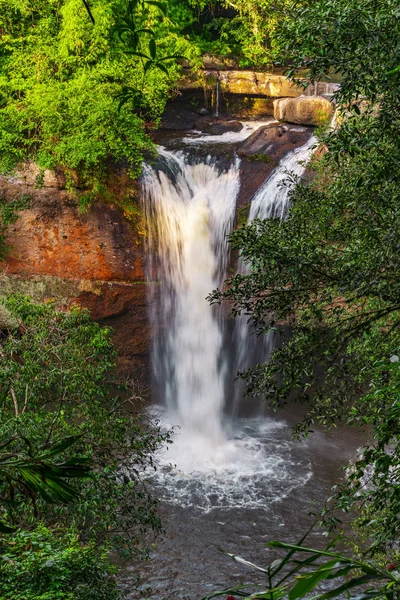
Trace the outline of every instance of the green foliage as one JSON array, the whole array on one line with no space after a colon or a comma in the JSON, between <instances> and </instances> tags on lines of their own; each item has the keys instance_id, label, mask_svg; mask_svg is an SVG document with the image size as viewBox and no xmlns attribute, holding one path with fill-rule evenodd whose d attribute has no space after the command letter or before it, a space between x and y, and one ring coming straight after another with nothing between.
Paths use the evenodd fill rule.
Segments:
<instances>
[{"instance_id":1,"label":"green foliage","mask_svg":"<svg viewBox=\"0 0 400 600\"><path fill-rule=\"evenodd\" d=\"M69 176L70 186L74 185L73 172L79 173L79 186L101 193L100 184L105 178L110 163L124 160L133 176L139 174L144 153L152 153L153 146L146 132L145 122L157 122L181 69L176 62L177 55L192 54L185 39L173 32L162 15L163 4L155 2L95 1L90 3L93 25L81 0L65 0L61 2L42 0L36 2L4 0L0 20L0 171L10 172L20 160L34 159L42 169L61 166ZM150 51L151 62L144 63L143 55Z\"/></svg>"},{"instance_id":2,"label":"green foliage","mask_svg":"<svg viewBox=\"0 0 400 600\"><path fill-rule=\"evenodd\" d=\"M175 21L180 24L183 32L188 33L192 41L199 49L202 54L206 53L236 60L241 67L261 67L272 64L272 58L276 55L274 36L275 25L285 4L285 0L277 5L270 0L214 0L207 2L200 0L193 0L184 4L179 0L170 0L170 13Z\"/></svg>"},{"instance_id":3,"label":"green foliage","mask_svg":"<svg viewBox=\"0 0 400 600\"><path fill-rule=\"evenodd\" d=\"M266 154L261 153L257 154L251 154L247 156L248 159L252 161L264 162L268 163L272 162L272 159Z\"/></svg>"},{"instance_id":4,"label":"green foliage","mask_svg":"<svg viewBox=\"0 0 400 600\"><path fill-rule=\"evenodd\" d=\"M250 205L251 204L247 203L239 207L236 212L236 223L237 227L242 227L246 225L247 223L249 213Z\"/></svg>"},{"instance_id":5,"label":"green foliage","mask_svg":"<svg viewBox=\"0 0 400 600\"><path fill-rule=\"evenodd\" d=\"M398 470L400 459L399 417L400 377L400 328L399 279L400 183L398 165L400 160L399 111L400 73L396 67L399 61L399 36L398 4L389 0L371 1L318 0L292 4L289 16L280 23L277 35L281 43L283 59L293 65L292 74L299 68L308 67L312 78L319 78L335 71L342 75L342 88L336 98L340 108L337 128L319 134L328 151L324 158L314 163L314 179L309 183L299 182L291 196L292 206L284 224L277 220L257 221L234 232L230 240L249 264L250 274L232 277L225 292L214 292L212 301L227 299L232 302L234 314L246 312L260 331L279 328L282 323L290 324L293 333L273 354L268 364L257 366L245 374L250 394L263 394L275 410L294 399L308 406L305 417L295 430L296 435L308 435L316 424L331 428L341 422L358 426L371 433L372 442L364 447L352 466L344 483L335 489L324 517L333 525L335 521L328 509L362 510L358 523L368 533L372 552L388 552L397 542L400 531L400 500Z\"/></svg>"},{"instance_id":6,"label":"green foliage","mask_svg":"<svg viewBox=\"0 0 400 600\"><path fill-rule=\"evenodd\" d=\"M0 539L0 597L4 600L116 600L120 597L114 577L115 569L109 562L107 549L97 547L93 544L83 545L79 542L76 532L59 532L51 531L42 525L38 525L33 531L20 532Z\"/></svg>"},{"instance_id":7,"label":"green foliage","mask_svg":"<svg viewBox=\"0 0 400 600\"><path fill-rule=\"evenodd\" d=\"M356 600L366 600L370 598L386 598L392 600L400 591L399 573L393 569L397 566L393 564L384 569L372 561L359 560L334 550L340 538L333 539L323 550L307 547L304 543L310 531L295 545L276 541L265 544L270 548L287 550L286 555L274 559L272 563L266 567L261 567L233 554L226 553L233 560L265 575L266 582L263 586L246 585L211 593L202 599L207 600L228 594L234 594L240 597L255 598L262 600L277 600L281 598L296 600L306 597L312 592L314 600L328 600L346 595ZM329 584L328 591L321 590L321 583Z\"/></svg>"},{"instance_id":8,"label":"green foliage","mask_svg":"<svg viewBox=\"0 0 400 600\"><path fill-rule=\"evenodd\" d=\"M70 436L46 447L37 453L34 453L31 442L25 437L14 436L2 442L0 448L0 485L4 492L0 500L0 505L2 512L7 513L7 507L11 512L18 504L15 499L16 495L25 496L31 500L36 510L36 498L38 494L48 503L62 502L67 503L77 499L78 491L70 483L70 479L87 479L91 474L89 462L86 458L72 458L67 461L60 461L56 458L76 443L80 436ZM15 530L5 523L0 522L0 532L9 533ZM14 401L16 400L13 388L11 392ZM18 409L16 402L13 408Z\"/></svg>"},{"instance_id":9,"label":"green foliage","mask_svg":"<svg viewBox=\"0 0 400 600\"><path fill-rule=\"evenodd\" d=\"M152 456L166 437L135 413L136 391L123 390L124 399L115 395L110 370L114 364L115 350L111 341L111 330L92 322L88 313L77 308L62 313L51 304L35 305L26 297L12 296L1 301L19 326L3 340L0 355L0 439L4 442L12 441L12 454L24 458L28 442L30 461L34 461L42 475L39 496L32 498L31 490L23 486L24 480L14 486L10 498L10 480L0 481L0 496L13 501L4 503L3 520L16 526L31 528L39 517L50 527L73 526L85 539L93 539L100 543L111 541L114 547L128 555L133 552L141 554L144 550L143 540L146 533L159 530L161 526L156 510L157 504L151 496L143 474L152 464ZM63 493L80 494L76 501L66 504L60 503L60 477L62 470L84 467L89 459L94 473L90 479L76 478L73 488L63 486ZM57 489L52 483L55 474L48 471L49 453L52 462L55 456L57 450L56 477ZM46 503L49 499L58 501L50 505ZM133 412L126 411L132 405Z\"/></svg>"}]
</instances>

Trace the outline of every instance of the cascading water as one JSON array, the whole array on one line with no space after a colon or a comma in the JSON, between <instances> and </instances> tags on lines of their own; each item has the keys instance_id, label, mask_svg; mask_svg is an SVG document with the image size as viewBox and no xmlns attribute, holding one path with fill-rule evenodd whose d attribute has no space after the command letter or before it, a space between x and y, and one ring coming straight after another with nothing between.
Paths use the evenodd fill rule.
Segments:
<instances>
[{"instance_id":1,"label":"cascading water","mask_svg":"<svg viewBox=\"0 0 400 600\"><path fill-rule=\"evenodd\" d=\"M281 498L293 486L303 485L310 475L308 469L297 472L297 466L277 440L281 429L287 431L284 423L270 419L263 422L247 420L246 424L224 417L224 407L228 402L226 380L234 377L226 348L225 314L221 307L210 306L205 297L215 288L222 285L227 273L229 250L226 238L233 225L239 188L239 159L234 159L224 168L218 167L216 158L198 159L179 151L169 151L160 147L158 163L154 166L146 166L142 182L143 205L149 229L148 242L148 278L150 291L151 320L154 339L153 366L158 398L164 407L155 407L156 414L168 425L179 425L172 446L159 457L160 468L156 475L163 499L184 506L196 506L202 510L241 505L256 507ZM307 152L304 148L285 159L254 198L251 207L251 215L257 216L264 204L281 205L284 193L279 186L284 169L292 167ZM243 337L236 335L234 354L240 358L251 352L250 336L243 331ZM257 127L249 124L247 130L247 136ZM201 145L208 136L203 136L198 141ZM266 489L265 480L274 485ZM225 135L215 142L224 143Z\"/></svg>"},{"instance_id":2,"label":"cascading water","mask_svg":"<svg viewBox=\"0 0 400 600\"><path fill-rule=\"evenodd\" d=\"M288 209L289 197L295 179L302 176L311 157L313 147L316 141L315 137L311 137L307 143L291 152L283 158L278 166L255 194L251 201L248 219L248 224L256 219L285 218ZM254 333L246 315L240 315L236 321L234 339L235 337L236 356L234 372L243 371L259 362L266 362L270 356L277 340L274 332L269 332L265 335L258 338L254 338ZM234 390L235 397L233 405L235 414L237 414L239 405L244 389L244 384L239 381ZM248 266L239 256L238 272L244 275L250 272Z\"/></svg>"},{"instance_id":3,"label":"cascading water","mask_svg":"<svg viewBox=\"0 0 400 600\"><path fill-rule=\"evenodd\" d=\"M269 564L273 558L268 553L260 559L263 546L272 539L296 540L305 532L308 514L318 509L341 473L339 466L354 456L359 441L349 442L345 435L332 437L318 433L301 443L291 440L291 427L298 419L293 405L289 406L278 419L271 413L251 417L245 400L235 419L226 410L232 406L231 387L225 384L234 377L234 368L244 368L253 348L260 349L262 338L250 335L246 328L244 340L227 325L226 313L208 305L205 297L227 277L229 262L225 237L232 225L240 173L245 168L233 159L229 144L236 144L264 123L246 123L242 131L218 136L208 136L193 132L180 140L166 136L170 148L185 148L185 153L161 150L157 165L146 167L143 182L143 204L150 230L147 240L149 261L147 272L150 293L151 325L154 340L153 365L157 387L155 394L157 404L149 411L167 425L181 424L173 436L173 444L163 449L157 457L157 471L151 475L154 493L160 501L161 515L168 534L154 548L154 559L140 564L143 587L140 597L177 600L200 597L216 588L231 585L235 587L250 581L264 586L265 574L238 569L217 550L218 546L258 564L262 560ZM286 169L300 174L304 167L297 163L309 157L311 143L287 156L253 197L249 218L285 217L288 198L287 191L280 184L286 177ZM137 600L137 563L130 567L126 580L130 599ZM228 351L241 358L242 364L229 364ZM206 152L217 152L218 158L204 158Z\"/></svg>"},{"instance_id":4,"label":"cascading water","mask_svg":"<svg viewBox=\"0 0 400 600\"><path fill-rule=\"evenodd\" d=\"M261 187L254 196L251 203L248 221L250 222L257 218L262 219L277 218L283 219L287 213L289 194L293 186L288 177L288 173L292 174L296 177L300 177L304 172L312 153L312 149L316 142L316 138L312 137L307 143L288 154L280 163L271 175Z\"/></svg>"},{"instance_id":5,"label":"cascading water","mask_svg":"<svg viewBox=\"0 0 400 600\"><path fill-rule=\"evenodd\" d=\"M222 173L211 159L201 164L189 164L183 153L160 150L160 162L165 171L146 167L143 179L144 205L148 222L154 226L149 238L150 252L154 258L150 269L163 286L159 294L157 286L153 286L153 325L161 324L167 330L163 339L155 338L155 357L153 362L156 380L174 421L180 424L187 435L204 437L215 445L223 439L222 418L224 399L224 374L226 367L222 353L223 339L223 324L216 309L209 306L205 298L215 287L222 284L228 260L226 237L232 227L239 184L238 160Z\"/></svg>"}]
</instances>

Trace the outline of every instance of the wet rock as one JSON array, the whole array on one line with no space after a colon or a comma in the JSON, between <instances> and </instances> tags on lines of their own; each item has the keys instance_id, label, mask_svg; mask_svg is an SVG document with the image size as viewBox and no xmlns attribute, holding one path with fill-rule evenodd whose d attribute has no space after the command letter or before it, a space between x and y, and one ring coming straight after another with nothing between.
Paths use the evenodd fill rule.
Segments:
<instances>
[{"instance_id":1,"label":"wet rock","mask_svg":"<svg viewBox=\"0 0 400 600\"><path fill-rule=\"evenodd\" d=\"M329 121L333 113L333 104L328 100L320 96L301 96L297 98L281 98L274 101L274 118L279 121L283 122L306 125L321 125Z\"/></svg>"},{"instance_id":2,"label":"wet rock","mask_svg":"<svg viewBox=\"0 0 400 600\"><path fill-rule=\"evenodd\" d=\"M283 147L290 150L290 147L300 145L306 141L310 134L303 128L295 128L275 123L271 123L258 129L237 147L237 154L242 157L249 157L263 155L272 156Z\"/></svg>"},{"instance_id":3,"label":"wet rock","mask_svg":"<svg viewBox=\"0 0 400 600\"><path fill-rule=\"evenodd\" d=\"M238 146L237 153L241 157L240 172L241 184L237 202L238 208L245 207L249 200L253 195L272 173L284 156L289 152L305 144L312 135L312 129L307 127L298 127L272 123L260 128Z\"/></svg>"},{"instance_id":4,"label":"wet rock","mask_svg":"<svg viewBox=\"0 0 400 600\"><path fill-rule=\"evenodd\" d=\"M183 107L179 103L167 105L160 125L158 130L175 131L189 131L195 129L195 123L198 118L198 114L193 110Z\"/></svg>"},{"instance_id":5,"label":"wet rock","mask_svg":"<svg viewBox=\"0 0 400 600\"><path fill-rule=\"evenodd\" d=\"M204 107L202 107L198 112L199 115L202 116L206 116L210 115L210 110Z\"/></svg>"},{"instance_id":6,"label":"wet rock","mask_svg":"<svg viewBox=\"0 0 400 600\"><path fill-rule=\"evenodd\" d=\"M204 133L216 135L221 135L227 132L236 132L240 131L243 127L242 123L238 121L234 120L223 120L216 117L202 117L196 121L195 125L195 129Z\"/></svg>"}]
</instances>

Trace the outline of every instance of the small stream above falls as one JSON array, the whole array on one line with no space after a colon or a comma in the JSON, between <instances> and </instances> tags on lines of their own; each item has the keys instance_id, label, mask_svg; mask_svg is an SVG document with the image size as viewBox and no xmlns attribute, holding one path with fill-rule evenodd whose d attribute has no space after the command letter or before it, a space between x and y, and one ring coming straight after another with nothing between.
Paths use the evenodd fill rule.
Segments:
<instances>
[{"instance_id":1,"label":"small stream above falls","mask_svg":"<svg viewBox=\"0 0 400 600\"><path fill-rule=\"evenodd\" d=\"M248 122L239 133L228 132L220 136L202 135L196 132L161 146L157 162L146 166L142 181L143 206L149 227L147 272L153 345L152 360L154 405L148 410L167 427L174 427L173 444L161 451L158 457L158 469L153 478L154 491L161 502L161 512L167 535L158 542L152 560L140 566L144 588L151 587L144 597L171 600L200 598L212 589L245 582L250 574L219 553L218 546L259 563L263 542L282 537L293 541L307 528L309 511L317 509L341 473L339 467L355 454L358 442L347 433L339 446L338 439L318 432L303 444L291 440L291 427L299 417L295 406L278 415L269 414L263 402L243 400L243 384L232 383L238 370L267 359L278 339L272 334L260 338L252 334L245 315L235 320L229 318L226 307L210 306L205 297L227 278L232 261L226 238L234 226L237 201L241 184L241 163L233 148L264 123ZM285 217L288 200L287 170L301 175L311 155L314 138L288 152L251 198L248 219ZM132 599L140 596L130 582L133 566L122 580ZM244 273L249 269L239 258L234 270Z\"/></svg>"}]
</instances>

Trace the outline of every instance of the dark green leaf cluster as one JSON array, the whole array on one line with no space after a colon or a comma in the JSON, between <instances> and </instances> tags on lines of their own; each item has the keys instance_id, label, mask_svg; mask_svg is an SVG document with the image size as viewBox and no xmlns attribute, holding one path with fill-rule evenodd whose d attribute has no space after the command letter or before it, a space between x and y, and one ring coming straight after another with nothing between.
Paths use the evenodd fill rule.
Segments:
<instances>
[{"instance_id":1,"label":"dark green leaf cluster","mask_svg":"<svg viewBox=\"0 0 400 600\"><path fill-rule=\"evenodd\" d=\"M4 600L116 600L120 597L114 575L116 570L109 562L107 549L97 548L94 544L82 545L75 531L63 532L51 531L44 526L39 524L34 531L17 533L0 539L0 597Z\"/></svg>"},{"instance_id":2,"label":"dark green leaf cluster","mask_svg":"<svg viewBox=\"0 0 400 600\"><path fill-rule=\"evenodd\" d=\"M126 554L144 552L145 534L159 531L161 526L156 502L152 497L145 478L146 469L153 468L153 454L168 437L137 414L133 398L128 389L122 389L119 396L109 370L114 366L115 350L111 341L111 330L94 323L88 313L77 308L64 312L58 311L52 303L36 305L25 297L14 296L1 300L16 324L2 340L0 348L0 440L5 445L0 455L0 496L4 523L31 529L39 518L51 527L74 526L84 539L92 539L100 543L110 542Z\"/></svg>"},{"instance_id":3,"label":"dark green leaf cluster","mask_svg":"<svg viewBox=\"0 0 400 600\"><path fill-rule=\"evenodd\" d=\"M256 366L245 374L251 394L265 394L273 409L295 400L308 406L304 421L297 426L295 433L307 435L317 425L332 427L341 422L362 427L371 439L353 465L344 484L337 489L331 501L333 506L349 511L356 506L362 510L360 524L368 527L373 551L396 546L400 530L399 432L400 362L400 285L399 281L400 185L399 55L400 23L397 3L390 0L368 1L318 0L293 4L289 16L279 26L283 57L297 68L308 67L312 78L318 79L335 71L342 76L342 87L335 100L339 103L336 127L319 134L328 151L324 158L314 161L311 183L298 182L291 196L292 205L286 220L257 221L235 232L230 239L249 266L249 274L236 276L229 281L226 290L212 294L212 301L229 300L235 313L246 313L258 331L291 329L266 365Z\"/></svg>"}]
</instances>

